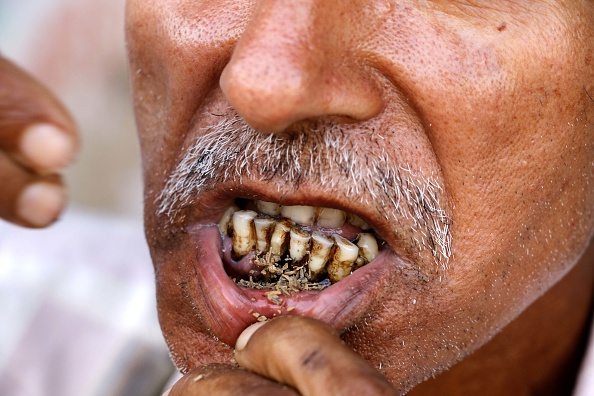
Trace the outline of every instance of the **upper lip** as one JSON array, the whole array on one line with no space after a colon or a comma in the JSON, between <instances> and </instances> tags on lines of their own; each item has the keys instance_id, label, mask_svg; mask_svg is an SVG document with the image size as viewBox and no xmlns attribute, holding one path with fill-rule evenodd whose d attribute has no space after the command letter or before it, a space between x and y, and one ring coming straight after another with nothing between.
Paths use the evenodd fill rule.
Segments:
<instances>
[{"instance_id":1,"label":"upper lip","mask_svg":"<svg viewBox=\"0 0 594 396\"><path fill-rule=\"evenodd\" d=\"M286 314L295 314L311 316L321 320L340 330L354 323L365 311L395 271L395 267L406 267L408 262L394 253L400 242L389 232L388 219L382 217L378 211L350 202L342 202L328 193L320 192L306 185L297 190L272 191L267 181L244 182L240 184L230 183L221 184L214 190L202 194L186 215L185 228L198 250L194 256L194 268L201 295L194 297L203 300L203 307L210 312L203 319L214 335L231 346L243 329L257 320L258 314L269 318ZM220 252L221 242L217 227L205 227L211 224L217 224L223 212L238 197L276 202L286 205L296 204L337 208L360 216L372 226L391 247L385 250L374 261L333 286L320 292L299 292L292 296L283 298L285 306L281 307L267 299L264 291L241 288L232 281L224 271Z\"/></svg>"},{"instance_id":2,"label":"upper lip","mask_svg":"<svg viewBox=\"0 0 594 396\"><path fill-rule=\"evenodd\" d=\"M413 257L407 257L406 250L403 242L394 231L394 223L397 219L391 219L384 215L378 208L363 205L357 202L341 200L334 194L316 190L315 187L302 186L297 190L288 189L280 192L272 191L267 181L245 181L241 184L231 183L221 184L214 190L201 194L185 215L186 230L191 231L192 227L218 223L224 211L235 202L236 198L242 198L274 202L284 205L304 205L335 208L357 215L367 222L380 237L387 243L389 247L406 261L412 261Z\"/></svg>"}]
</instances>

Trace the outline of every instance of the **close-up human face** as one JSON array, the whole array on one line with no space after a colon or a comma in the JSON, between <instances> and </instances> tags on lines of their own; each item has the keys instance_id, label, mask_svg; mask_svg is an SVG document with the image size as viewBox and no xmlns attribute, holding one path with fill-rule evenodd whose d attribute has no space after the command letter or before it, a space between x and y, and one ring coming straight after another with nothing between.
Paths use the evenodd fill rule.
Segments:
<instances>
[{"instance_id":1,"label":"close-up human face","mask_svg":"<svg viewBox=\"0 0 594 396\"><path fill-rule=\"evenodd\" d=\"M450 366L483 345L570 270L590 241L594 224L594 67L594 4L590 1L483 1L249 1L129 0L127 10L128 45L136 113L144 166L146 234L155 267L161 327L175 362L183 372L207 362L229 362L238 333L261 316L308 315L337 328L345 342L387 376L401 391ZM332 234L338 234L355 243L363 230L378 240L378 254L368 263L335 279L323 290L258 289L249 286L249 259L242 260L225 228L218 225L230 207L238 206L249 217L242 229L254 231L249 216L267 211L260 201L281 204L280 217L303 223L293 231L327 235L335 255L353 247ZM322 208L340 209L347 221L329 225L320 223ZM299 220L310 212L315 220ZM318 208L286 209L298 205Z\"/></svg>"}]
</instances>

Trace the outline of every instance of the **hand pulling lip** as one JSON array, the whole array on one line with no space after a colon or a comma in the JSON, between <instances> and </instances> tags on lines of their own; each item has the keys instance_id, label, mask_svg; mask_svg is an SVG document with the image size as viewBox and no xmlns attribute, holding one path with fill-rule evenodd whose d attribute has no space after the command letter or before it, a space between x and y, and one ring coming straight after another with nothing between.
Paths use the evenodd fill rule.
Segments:
<instances>
[{"instance_id":1,"label":"hand pulling lip","mask_svg":"<svg viewBox=\"0 0 594 396\"><path fill-rule=\"evenodd\" d=\"M192 235L196 248L194 267L196 274L196 280L203 295L209 314L205 316L208 326L213 334L229 345L233 345L241 331L254 322L261 316L268 318L284 315L305 315L321 320L339 330L348 326L372 304L373 297L383 287L381 280L388 279L387 272L395 270L388 255L391 253L388 249L367 266L356 271L352 275L322 291L301 291L288 296L279 296L278 300L269 299L268 290L249 289L236 285L224 270L221 251L221 240L217 226L207 226L197 229Z\"/></svg>"}]
</instances>

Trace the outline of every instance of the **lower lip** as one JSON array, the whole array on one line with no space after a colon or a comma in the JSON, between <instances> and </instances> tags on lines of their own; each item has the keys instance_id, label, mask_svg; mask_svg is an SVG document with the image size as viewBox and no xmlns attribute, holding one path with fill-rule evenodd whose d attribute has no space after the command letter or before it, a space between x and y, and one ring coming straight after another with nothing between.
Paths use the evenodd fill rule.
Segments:
<instances>
[{"instance_id":1,"label":"lower lip","mask_svg":"<svg viewBox=\"0 0 594 396\"><path fill-rule=\"evenodd\" d=\"M268 319L285 315L302 315L318 319L340 331L352 324L368 310L371 303L377 299L384 285L395 271L400 260L389 250L385 250L369 264L359 269L343 280L321 291L300 291L288 296L279 295L280 304L270 301L265 293L271 290L258 290L241 287L234 283L224 270L221 251L222 243L217 226L206 226L191 232L196 245L196 260L194 265L205 308L204 323L214 335L229 345L234 345L237 338L242 331L251 324L258 321L258 317L264 316Z\"/></svg>"}]
</instances>

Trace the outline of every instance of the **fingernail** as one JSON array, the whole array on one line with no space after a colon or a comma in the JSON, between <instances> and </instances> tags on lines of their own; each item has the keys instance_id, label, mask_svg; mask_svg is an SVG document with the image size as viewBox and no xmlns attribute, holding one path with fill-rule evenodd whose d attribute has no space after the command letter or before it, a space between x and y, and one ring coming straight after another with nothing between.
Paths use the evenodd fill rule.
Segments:
<instances>
[{"instance_id":1,"label":"fingernail","mask_svg":"<svg viewBox=\"0 0 594 396\"><path fill-rule=\"evenodd\" d=\"M258 322L254 324L253 324L244 330L237 339L235 348L238 352L239 351L243 350L252 336L259 328L265 324L267 323L265 322Z\"/></svg>"},{"instance_id":2,"label":"fingernail","mask_svg":"<svg viewBox=\"0 0 594 396\"><path fill-rule=\"evenodd\" d=\"M40 123L28 126L23 133L20 144L20 148L23 156L33 165L46 170L56 171L62 169L70 163L74 156L74 142L72 137L54 125L47 123Z\"/></svg>"},{"instance_id":3,"label":"fingernail","mask_svg":"<svg viewBox=\"0 0 594 396\"><path fill-rule=\"evenodd\" d=\"M42 227L48 225L58 217L63 207L65 199L65 193L63 188L55 184L44 182L38 182L27 186L21 193L17 201L16 214L23 220L34 226Z\"/></svg>"}]
</instances>

